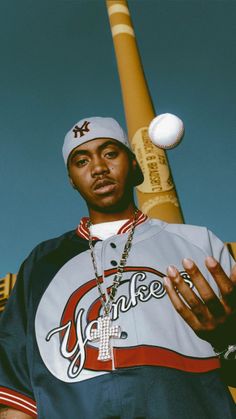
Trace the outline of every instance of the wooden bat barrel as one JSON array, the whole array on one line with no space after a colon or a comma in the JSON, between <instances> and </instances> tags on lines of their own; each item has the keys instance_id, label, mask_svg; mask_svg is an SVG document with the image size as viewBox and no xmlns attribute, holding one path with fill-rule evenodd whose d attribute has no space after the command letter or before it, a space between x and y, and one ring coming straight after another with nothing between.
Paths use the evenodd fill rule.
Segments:
<instances>
[{"instance_id":1,"label":"wooden bat barrel","mask_svg":"<svg viewBox=\"0 0 236 419\"><path fill-rule=\"evenodd\" d=\"M152 102L146 81L138 49L127 3L125 0L107 0L106 2L110 23L121 86L127 127L131 146L136 156L143 171L145 180L141 185L137 186L137 196L139 208L150 217L161 219L168 222L177 223L183 223L183 218L179 202L173 181L167 157L165 151L153 145L150 140L148 134L148 127L151 121L156 115Z\"/></svg>"}]
</instances>

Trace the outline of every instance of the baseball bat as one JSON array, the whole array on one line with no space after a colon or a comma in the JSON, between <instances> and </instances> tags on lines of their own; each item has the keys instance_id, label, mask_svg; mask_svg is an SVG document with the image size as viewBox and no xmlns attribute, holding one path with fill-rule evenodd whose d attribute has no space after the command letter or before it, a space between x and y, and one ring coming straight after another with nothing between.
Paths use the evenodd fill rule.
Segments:
<instances>
[{"instance_id":1,"label":"baseball bat","mask_svg":"<svg viewBox=\"0 0 236 419\"><path fill-rule=\"evenodd\" d=\"M150 217L161 219L168 222L179 223L183 223L183 217L179 201L174 184L166 154L164 150L157 147L152 144L148 135L148 127L151 121L156 115L146 81L135 37L134 29L131 20L130 14L126 0L106 0L106 4L110 23L122 92L127 128L131 146L144 173L144 181L141 185L137 186L137 198L139 208Z\"/></svg>"}]
</instances>

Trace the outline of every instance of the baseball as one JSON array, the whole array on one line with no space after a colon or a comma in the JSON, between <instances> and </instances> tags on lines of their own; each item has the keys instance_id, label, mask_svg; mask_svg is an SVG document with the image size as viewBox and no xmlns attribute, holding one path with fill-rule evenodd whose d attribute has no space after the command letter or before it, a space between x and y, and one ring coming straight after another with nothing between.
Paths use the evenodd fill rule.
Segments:
<instances>
[{"instance_id":1,"label":"baseball","mask_svg":"<svg viewBox=\"0 0 236 419\"><path fill-rule=\"evenodd\" d=\"M184 135L184 125L181 119L174 115L169 113L165 113L158 116L153 119L150 124L148 129L148 133L152 143L160 148L167 149L174 148L180 142Z\"/></svg>"}]
</instances>

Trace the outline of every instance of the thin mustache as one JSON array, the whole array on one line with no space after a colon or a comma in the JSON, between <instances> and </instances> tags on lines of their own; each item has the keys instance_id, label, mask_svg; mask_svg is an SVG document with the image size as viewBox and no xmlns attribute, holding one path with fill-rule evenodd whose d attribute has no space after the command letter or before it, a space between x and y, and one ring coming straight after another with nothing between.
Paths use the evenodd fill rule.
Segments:
<instances>
[{"instance_id":1,"label":"thin mustache","mask_svg":"<svg viewBox=\"0 0 236 419\"><path fill-rule=\"evenodd\" d=\"M103 186L105 186L111 184L115 184L115 181L112 179L105 177L107 178L98 179L94 182L92 187L93 187L94 190L98 189Z\"/></svg>"}]
</instances>

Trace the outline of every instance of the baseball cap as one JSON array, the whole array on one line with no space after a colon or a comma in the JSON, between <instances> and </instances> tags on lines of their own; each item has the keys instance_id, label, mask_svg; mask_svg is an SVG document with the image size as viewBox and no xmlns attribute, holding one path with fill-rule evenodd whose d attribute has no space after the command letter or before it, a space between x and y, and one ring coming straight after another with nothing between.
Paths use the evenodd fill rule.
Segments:
<instances>
[{"instance_id":1,"label":"baseball cap","mask_svg":"<svg viewBox=\"0 0 236 419\"><path fill-rule=\"evenodd\" d=\"M107 138L116 140L120 143L136 158L130 147L127 135L123 129L115 119L108 117L91 117L82 119L74 125L66 135L64 141L62 152L65 164L67 165L68 159L72 151L77 147L89 141L100 138ZM135 184L138 185L143 182L144 178L140 167L138 163L137 170L135 174Z\"/></svg>"}]
</instances>

